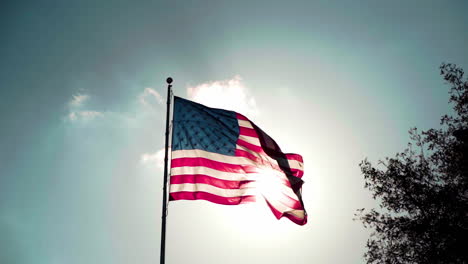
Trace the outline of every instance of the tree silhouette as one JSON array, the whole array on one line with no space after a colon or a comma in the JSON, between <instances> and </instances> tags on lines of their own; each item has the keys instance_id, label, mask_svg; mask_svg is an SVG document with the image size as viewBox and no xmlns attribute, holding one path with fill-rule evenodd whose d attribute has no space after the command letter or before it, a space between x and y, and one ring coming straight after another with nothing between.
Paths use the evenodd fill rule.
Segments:
<instances>
[{"instance_id":1,"label":"tree silhouette","mask_svg":"<svg viewBox=\"0 0 468 264\"><path fill-rule=\"evenodd\" d=\"M372 232L367 243L367 251L364 255L367 263L468 263L468 79L463 80L464 71L454 64L443 63L440 67L440 74L451 87L449 92L450 98L449 102L453 104L454 114L441 117L441 128L419 132L416 128L409 130L411 141L405 150L393 157L381 161L375 166L366 159L359 164L365 179L365 186L373 193L373 197L380 203L380 208L368 210L360 209L355 215L361 220L366 228L371 228Z\"/></svg>"}]
</instances>

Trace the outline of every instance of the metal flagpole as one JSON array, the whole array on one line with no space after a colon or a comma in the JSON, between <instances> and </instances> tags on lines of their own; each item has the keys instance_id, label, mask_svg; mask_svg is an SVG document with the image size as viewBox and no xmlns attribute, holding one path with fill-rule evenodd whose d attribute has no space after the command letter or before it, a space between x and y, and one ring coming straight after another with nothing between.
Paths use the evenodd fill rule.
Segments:
<instances>
[{"instance_id":1,"label":"metal flagpole","mask_svg":"<svg viewBox=\"0 0 468 264\"><path fill-rule=\"evenodd\" d=\"M166 81L168 85L167 92L167 104L166 121L165 144L164 172L163 178L163 191L162 212L162 216L161 237L160 264L165 264L165 247L166 227L167 205L167 193L168 161L169 140L170 106L172 89L171 91L172 84L173 79L169 76Z\"/></svg>"}]
</instances>

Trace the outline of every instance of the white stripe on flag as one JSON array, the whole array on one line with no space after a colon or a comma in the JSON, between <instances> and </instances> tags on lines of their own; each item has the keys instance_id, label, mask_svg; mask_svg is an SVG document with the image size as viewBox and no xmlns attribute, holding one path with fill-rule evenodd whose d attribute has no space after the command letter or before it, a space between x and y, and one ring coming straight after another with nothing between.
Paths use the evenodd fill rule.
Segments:
<instances>
[{"instance_id":1,"label":"white stripe on flag","mask_svg":"<svg viewBox=\"0 0 468 264\"><path fill-rule=\"evenodd\" d=\"M251 144L255 145L259 147L261 146L259 139L257 137L253 137L244 135L240 135L239 138Z\"/></svg>"},{"instance_id":2,"label":"white stripe on flag","mask_svg":"<svg viewBox=\"0 0 468 264\"><path fill-rule=\"evenodd\" d=\"M189 157L198 158L205 158L216 161L226 163L238 165L249 165L254 163L255 162L245 157L231 156L220 154L198 149L194 149L192 150L177 150L172 152L172 159L181 158L191 158Z\"/></svg>"},{"instance_id":3,"label":"white stripe on flag","mask_svg":"<svg viewBox=\"0 0 468 264\"><path fill-rule=\"evenodd\" d=\"M231 156L210 152L198 149L194 149L192 150L177 150L172 152L172 159L183 158L204 158L215 161L236 165L257 165L257 163L249 158L238 156Z\"/></svg>"},{"instance_id":4,"label":"white stripe on flag","mask_svg":"<svg viewBox=\"0 0 468 264\"><path fill-rule=\"evenodd\" d=\"M234 189L225 189L216 187L211 185L198 183L198 184L187 183L183 184L170 184L170 192L204 192L213 194L218 196L227 197L237 197L251 195L256 195L256 190L252 188Z\"/></svg>"},{"instance_id":5,"label":"white stripe on flag","mask_svg":"<svg viewBox=\"0 0 468 264\"><path fill-rule=\"evenodd\" d=\"M252 128L253 130L253 127L250 121L242 120L238 119L239 126L248 128Z\"/></svg>"},{"instance_id":6,"label":"white stripe on flag","mask_svg":"<svg viewBox=\"0 0 468 264\"><path fill-rule=\"evenodd\" d=\"M249 176L246 174L226 172L213 169L206 167L198 166L200 167L191 167L188 166L184 167L180 167L172 168L171 171L171 176L184 175L205 175L209 176L223 180L238 181L244 181L249 180Z\"/></svg>"}]
</instances>

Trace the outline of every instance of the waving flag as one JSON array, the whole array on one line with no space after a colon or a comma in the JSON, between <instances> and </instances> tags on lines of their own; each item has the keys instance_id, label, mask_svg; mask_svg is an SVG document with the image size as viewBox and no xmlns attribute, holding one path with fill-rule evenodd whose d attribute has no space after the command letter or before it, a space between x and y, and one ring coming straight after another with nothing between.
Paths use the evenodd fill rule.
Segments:
<instances>
[{"instance_id":1,"label":"waving flag","mask_svg":"<svg viewBox=\"0 0 468 264\"><path fill-rule=\"evenodd\" d=\"M263 197L277 219L285 216L297 224L304 225L307 221L307 215L305 211L301 196L303 169L303 161L302 156L295 154L284 154L274 140L265 133L246 117L233 111L212 108L178 97L174 97L174 104L171 165L170 188L170 200L206 200L217 204L234 205L256 201L256 197Z\"/></svg>"}]
</instances>

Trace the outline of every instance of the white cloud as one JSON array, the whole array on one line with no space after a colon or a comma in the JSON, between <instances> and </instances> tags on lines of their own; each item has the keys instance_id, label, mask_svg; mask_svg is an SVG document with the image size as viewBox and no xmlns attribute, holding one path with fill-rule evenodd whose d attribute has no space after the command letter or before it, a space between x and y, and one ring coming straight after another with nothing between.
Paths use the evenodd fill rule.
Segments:
<instances>
[{"instance_id":1,"label":"white cloud","mask_svg":"<svg viewBox=\"0 0 468 264\"><path fill-rule=\"evenodd\" d=\"M89 95L83 94L75 94L77 95L73 95L71 101L70 99L69 105L72 107L78 107L82 105L83 103L89 99Z\"/></svg>"},{"instance_id":2,"label":"white cloud","mask_svg":"<svg viewBox=\"0 0 468 264\"><path fill-rule=\"evenodd\" d=\"M145 153L141 155L140 162L145 165L150 166L155 166L162 171L163 171L164 167L164 161L165 149L163 148L153 153ZM169 148L169 152L171 151Z\"/></svg>"},{"instance_id":3,"label":"white cloud","mask_svg":"<svg viewBox=\"0 0 468 264\"><path fill-rule=\"evenodd\" d=\"M163 98L158 92L151 88L145 88L143 93L140 94L138 98L140 103L145 106L151 106L152 104L148 101L148 97L152 96L155 99L158 104L163 104L164 100Z\"/></svg>"},{"instance_id":4,"label":"white cloud","mask_svg":"<svg viewBox=\"0 0 468 264\"><path fill-rule=\"evenodd\" d=\"M259 114L255 99L251 96L249 91L242 81L241 76L236 76L232 79L228 80L215 81L199 84L199 85L187 88L187 94L189 99L206 105L210 107L213 107L236 111L249 117L256 116Z\"/></svg>"},{"instance_id":5,"label":"white cloud","mask_svg":"<svg viewBox=\"0 0 468 264\"><path fill-rule=\"evenodd\" d=\"M87 121L95 119L104 116L104 113L96 111L84 109L85 103L89 100L90 96L86 94L76 94L72 96L72 98L68 103L69 108L70 112L68 114L65 118L66 120L74 122L81 121Z\"/></svg>"},{"instance_id":6,"label":"white cloud","mask_svg":"<svg viewBox=\"0 0 468 264\"><path fill-rule=\"evenodd\" d=\"M71 121L79 121L77 120L87 121L92 120L99 117L103 117L105 115L101 112L93 111L73 111L68 114L67 119Z\"/></svg>"}]
</instances>

